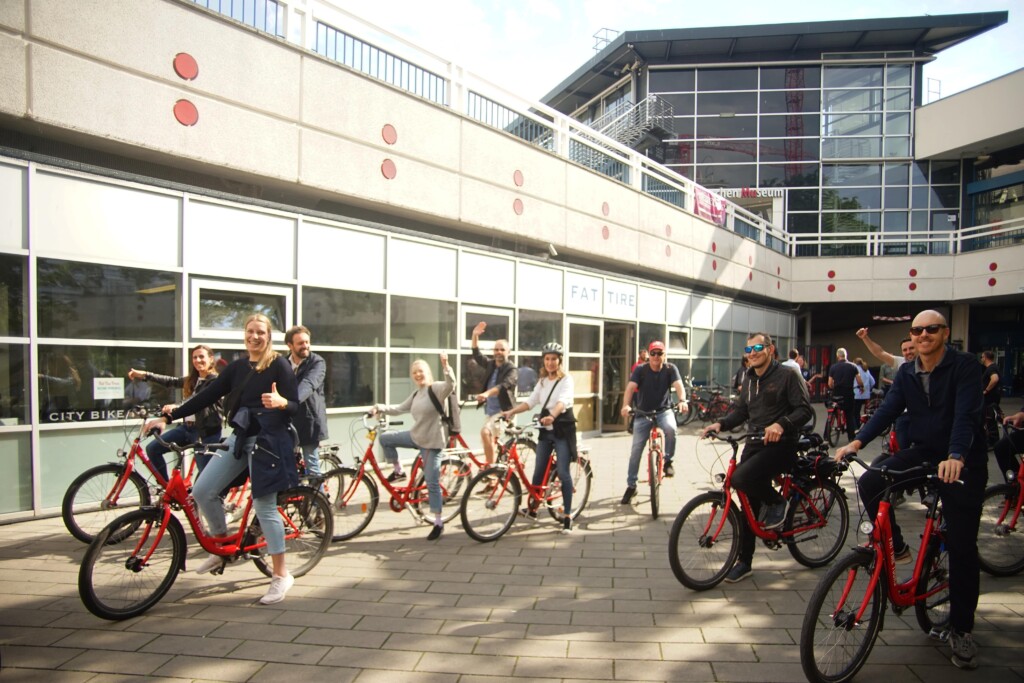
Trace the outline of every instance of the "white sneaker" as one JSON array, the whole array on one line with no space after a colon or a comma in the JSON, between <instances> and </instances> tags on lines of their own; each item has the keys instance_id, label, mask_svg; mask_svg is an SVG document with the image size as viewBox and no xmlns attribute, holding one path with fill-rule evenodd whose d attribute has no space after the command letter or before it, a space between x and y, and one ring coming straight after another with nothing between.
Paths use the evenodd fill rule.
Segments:
<instances>
[{"instance_id":1,"label":"white sneaker","mask_svg":"<svg viewBox=\"0 0 1024 683\"><path fill-rule=\"evenodd\" d=\"M283 577L273 576L270 586L266 594L260 599L260 603L266 605L275 604L283 601L288 591L294 583L294 578L291 574L287 574Z\"/></svg>"},{"instance_id":2,"label":"white sneaker","mask_svg":"<svg viewBox=\"0 0 1024 683\"><path fill-rule=\"evenodd\" d=\"M207 558L194 572L198 574L205 574L221 566L224 561L223 557L218 555L210 554Z\"/></svg>"}]
</instances>

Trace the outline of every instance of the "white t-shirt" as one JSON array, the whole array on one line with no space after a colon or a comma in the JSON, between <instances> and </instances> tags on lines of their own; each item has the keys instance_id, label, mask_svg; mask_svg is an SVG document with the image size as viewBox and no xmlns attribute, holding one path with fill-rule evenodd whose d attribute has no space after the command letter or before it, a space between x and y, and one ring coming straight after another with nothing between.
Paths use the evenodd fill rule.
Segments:
<instances>
[{"instance_id":1,"label":"white t-shirt","mask_svg":"<svg viewBox=\"0 0 1024 683\"><path fill-rule=\"evenodd\" d=\"M538 381L526 402L530 409L540 406L546 405L549 412L561 401L565 410L569 410L573 405L574 383L571 375L565 375L561 380L553 380L546 376ZM547 429L554 429L550 425Z\"/></svg>"}]
</instances>

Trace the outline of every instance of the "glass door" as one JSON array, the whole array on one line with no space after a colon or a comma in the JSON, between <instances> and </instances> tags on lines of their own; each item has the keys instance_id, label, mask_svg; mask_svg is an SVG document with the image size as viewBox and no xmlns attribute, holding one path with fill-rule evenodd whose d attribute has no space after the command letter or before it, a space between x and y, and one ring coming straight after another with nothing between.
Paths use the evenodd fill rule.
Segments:
<instances>
[{"instance_id":1,"label":"glass door","mask_svg":"<svg viewBox=\"0 0 1024 683\"><path fill-rule=\"evenodd\" d=\"M601 371L602 322L598 321L577 319L568 319L568 372L573 377L575 394L574 401L574 410L577 420L577 428L580 433L601 429L600 417L601 391L602 380Z\"/></svg>"}]
</instances>

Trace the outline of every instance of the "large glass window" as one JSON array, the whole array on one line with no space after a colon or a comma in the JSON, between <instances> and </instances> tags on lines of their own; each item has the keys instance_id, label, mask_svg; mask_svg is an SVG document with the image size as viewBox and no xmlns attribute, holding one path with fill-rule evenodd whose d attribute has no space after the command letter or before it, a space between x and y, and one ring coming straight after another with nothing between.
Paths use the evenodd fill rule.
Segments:
<instances>
[{"instance_id":1,"label":"large glass window","mask_svg":"<svg viewBox=\"0 0 1024 683\"><path fill-rule=\"evenodd\" d=\"M702 92L724 90L753 90L758 88L758 72L756 68L724 68L722 69L702 69L698 72L697 81L698 90Z\"/></svg>"},{"instance_id":2,"label":"large glass window","mask_svg":"<svg viewBox=\"0 0 1024 683\"><path fill-rule=\"evenodd\" d=\"M649 70L648 75L648 91L653 93L668 92L693 92L695 82L695 71L690 69L682 70Z\"/></svg>"},{"instance_id":3,"label":"large glass window","mask_svg":"<svg viewBox=\"0 0 1024 683\"><path fill-rule=\"evenodd\" d=\"M820 111L820 94L816 91L809 91L800 90L796 91L786 91L764 92L760 93L760 113L799 113L803 112L816 113Z\"/></svg>"},{"instance_id":4,"label":"large glass window","mask_svg":"<svg viewBox=\"0 0 1024 683\"><path fill-rule=\"evenodd\" d=\"M789 209L795 211L816 211L820 208L819 199L819 192L816 188L812 190L794 190L789 192Z\"/></svg>"},{"instance_id":5,"label":"large glass window","mask_svg":"<svg viewBox=\"0 0 1024 683\"><path fill-rule=\"evenodd\" d=\"M271 321L275 340L282 341L284 332L292 323L292 308L294 291L292 287L238 282L220 281L192 278L191 283L191 336L195 338L205 338L237 340L241 338L245 322L252 314L263 314Z\"/></svg>"},{"instance_id":6,"label":"large glass window","mask_svg":"<svg viewBox=\"0 0 1024 683\"><path fill-rule=\"evenodd\" d=\"M824 88L859 88L881 86L883 82L883 67L880 65L866 66L827 66L824 70Z\"/></svg>"},{"instance_id":7,"label":"large glass window","mask_svg":"<svg viewBox=\"0 0 1024 683\"><path fill-rule=\"evenodd\" d=\"M820 88L821 68L817 66L788 66L786 67L766 67L761 69L761 89Z\"/></svg>"},{"instance_id":8,"label":"large glass window","mask_svg":"<svg viewBox=\"0 0 1024 683\"><path fill-rule=\"evenodd\" d=\"M25 312L27 308L27 301L26 297L27 289L25 282L26 276L26 258L22 256L8 255L0 255L0 337L20 337L27 336Z\"/></svg>"},{"instance_id":9,"label":"large glass window","mask_svg":"<svg viewBox=\"0 0 1024 683\"><path fill-rule=\"evenodd\" d=\"M456 305L452 302L397 296L393 296L391 304L391 348L425 348L446 349L455 347L458 338L456 328Z\"/></svg>"},{"instance_id":10,"label":"large glass window","mask_svg":"<svg viewBox=\"0 0 1024 683\"><path fill-rule=\"evenodd\" d=\"M41 258L37 260L38 283L38 330L41 337L83 339L166 341L180 338L178 295L180 276L175 273Z\"/></svg>"},{"instance_id":11,"label":"large glass window","mask_svg":"<svg viewBox=\"0 0 1024 683\"><path fill-rule=\"evenodd\" d=\"M704 166L698 165L696 170L698 183L707 187L720 188L754 187L756 180L756 165L708 165Z\"/></svg>"},{"instance_id":12,"label":"large glass window","mask_svg":"<svg viewBox=\"0 0 1024 683\"><path fill-rule=\"evenodd\" d=\"M882 114L846 113L839 114L826 114L824 121L824 134L830 136L865 135L882 135Z\"/></svg>"},{"instance_id":13,"label":"large glass window","mask_svg":"<svg viewBox=\"0 0 1024 683\"><path fill-rule=\"evenodd\" d=\"M26 390L29 385L27 372L28 366L27 358L28 352L28 346L23 344L0 344L0 426L8 426L24 424L28 423L28 408L29 402Z\"/></svg>"},{"instance_id":14,"label":"large glass window","mask_svg":"<svg viewBox=\"0 0 1024 683\"><path fill-rule=\"evenodd\" d=\"M867 90L825 90L824 112L832 112L882 111L883 106L882 89L869 89Z\"/></svg>"},{"instance_id":15,"label":"large glass window","mask_svg":"<svg viewBox=\"0 0 1024 683\"><path fill-rule=\"evenodd\" d=\"M790 138L774 140L761 140L760 145L760 161L816 161L819 156L819 141L815 138Z\"/></svg>"},{"instance_id":16,"label":"large glass window","mask_svg":"<svg viewBox=\"0 0 1024 683\"><path fill-rule=\"evenodd\" d=\"M319 352L326 362L327 368L325 380L325 395L327 408L361 407L384 401L384 353L346 351ZM408 367L399 376L408 377Z\"/></svg>"},{"instance_id":17,"label":"large glass window","mask_svg":"<svg viewBox=\"0 0 1024 683\"><path fill-rule=\"evenodd\" d=\"M809 187L818 185L819 174L817 164L804 164L788 163L784 165L776 164L762 164L759 168L760 179L758 187L771 187L775 186L794 187Z\"/></svg>"},{"instance_id":18,"label":"large glass window","mask_svg":"<svg viewBox=\"0 0 1024 683\"><path fill-rule=\"evenodd\" d=\"M665 342L665 326L661 324L645 323L639 323L639 349L647 349L652 341L656 340Z\"/></svg>"},{"instance_id":19,"label":"large glass window","mask_svg":"<svg viewBox=\"0 0 1024 683\"><path fill-rule=\"evenodd\" d=\"M659 98L669 103L672 107L673 112L675 116L694 115L695 101L693 94L658 94Z\"/></svg>"},{"instance_id":20,"label":"large glass window","mask_svg":"<svg viewBox=\"0 0 1024 683\"><path fill-rule=\"evenodd\" d=\"M520 351L530 351L539 352L545 344L553 341L562 343L562 315L556 312L521 310L519 314L519 332L517 347Z\"/></svg>"},{"instance_id":21,"label":"large glass window","mask_svg":"<svg viewBox=\"0 0 1024 683\"><path fill-rule=\"evenodd\" d=\"M82 422L123 419L125 409L140 405L155 407L178 402L178 391L153 383L127 379L127 371L132 368L173 376L180 376L179 352L174 349L108 346L80 346L43 344L39 348L39 418L42 423Z\"/></svg>"},{"instance_id":22,"label":"large glass window","mask_svg":"<svg viewBox=\"0 0 1024 683\"><path fill-rule=\"evenodd\" d=\"M304 287L302 291L302 324L311 329L313 343L318 346L338 346L381 347L385 346L386 319L385 294Z\"/></svg>"},{"instance_id":23,"label":"large glass window","mask_svg":"<svg viewBox=\"0 0 1024 683\"><path fill-rule=\"evenodd\" d=\"M825 138L822 142L822 159L860 158L876 158L881 156L882 146L882 139L878 137L869 138L859 137L840 137L836 138Z\"/></svg>"},{"instance_id":24,"label":"large glass window","mask_svg":"<svg viewBox=\"0 0 1024 683\"><path fill-rule=\"evenodd\" d=\"M752 163L757 161L757 141L724 141L710 140L699 142L697 146L697 158L704 163L710 162L719 163Z\"/></svg>"},{"instance_id":25,"label":"large glass window","mask_svg":"<svg viewBox=\"0 0 1024 683\"><path fill-rule=\"evenodd\" d=\"M790 115L775 115L761 116L759 121L761 137L784 137L789 138L807 136L814 136L812 140L816 149L818 144L820 115L816 114L804 115L792 114Z\"/></svg>"},{"instance_id":26,"label":"large glass window","mask_svg":"<svg viewBox=\"0 0 1024 683\"><path fill-rule=\"evenodd\" d=\"M822 210L829 210L881 209L881 188L874 188L846 188L830 189L822 191Z\"/></svg>"},{"instance_id":27,"label":"large glass window","mask_svg":"<svg viewBox=\"0 0 1024 683\"><path fill-rule=\"evenodd\" d=\"M494 309L470 308L463 309L462 331L463 335L461 341L464 348L472 345L473 330L480 323L486 323L485 333L478 340L478 346L482 349L491 349L496 341L502 339L512 346L512 312Z\"/></svg>"},{"instance_id":28,"label":"large glass window","mask_svg":"<svg viewBox=\"0 0 1024 683\"><path fill-rule=\"evenodd\" d=\"M697 139L712 138L752 138L757 136L757 116L736 116L732 117L714 116L712 117L701 117L697 119L697 128L696 135Z\"/></svg>"},{"instance_id":29,"label":"large glass window","mask_svg":"<svg viewBox=\"0 0 1024 683\"><path fill-rule=\"evenodd\" d=\"M734 93L701 93L697 99L697 115L740 114L757 114L757 92L736 92Z\"/></svg>"},{"instance_id":30,"label":"large glass window","mask_svg":"<svg viewBox=\"0 0 1024 683\"><path fill-rule=\"evenodd\" d=\"M665 154L664 159L664 164L675 164L682 163L687 164L693 162L694 146L694 142L684 142L670 141L663 144Z\"/></svg>"}]
</instances>

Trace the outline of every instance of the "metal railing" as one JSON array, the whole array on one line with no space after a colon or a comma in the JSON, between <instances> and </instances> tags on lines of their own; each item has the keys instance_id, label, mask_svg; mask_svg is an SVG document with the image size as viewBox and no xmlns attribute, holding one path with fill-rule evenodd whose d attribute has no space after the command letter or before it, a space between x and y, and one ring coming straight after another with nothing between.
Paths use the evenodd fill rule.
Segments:
<instances>
[{"instance_id":1,"label":"metal railing","mask_svg":"<svg viewBox=\"0 0 1024 683\"><path fill-rule=\"evenodd\" d=\"M890 231L834 233L826 235L810 234L788 234L791 245L790 256L891 256L914 255L948 255L971 252L986 249L1024 245L1024 217L947 232Z\"/></svg>"},{"instance_id":2,"label":"metal railing","mask_svg":"<svg viewBox=\"0 0 1024 683\"><path fill-rule=\"evenodd\" d=\"M603 135L631 148L638 148L638 144L651 132L657 130L663 131L671 138L674 134L673 110L669 101L656 95L651 95L635 105L629 104L624 110L620 109L609 113L591 123L590 127L598 131Z\"/></svg>"},{"instance_id":3,"label":"metal railing","mask_svg":"<svg viewBox=\"0 0 1024 683\"><path fill-rule=\"evenodd\" d=\"M274 0L193 0L196 4L229 17L257 29L278 37L284 37L284 22L285 10L281 3Z\"/></svg>"}]
</instances>

